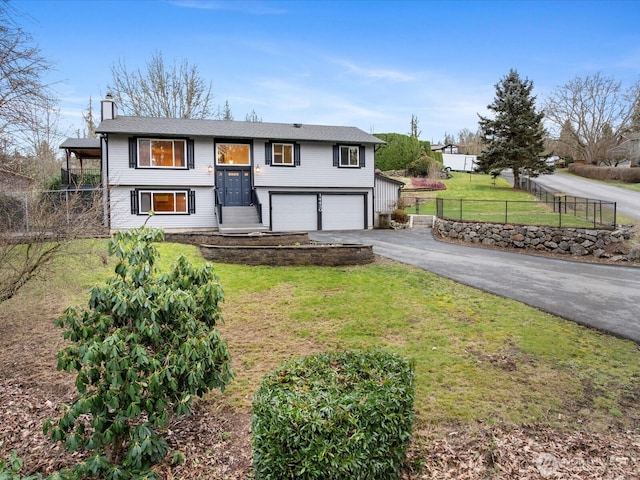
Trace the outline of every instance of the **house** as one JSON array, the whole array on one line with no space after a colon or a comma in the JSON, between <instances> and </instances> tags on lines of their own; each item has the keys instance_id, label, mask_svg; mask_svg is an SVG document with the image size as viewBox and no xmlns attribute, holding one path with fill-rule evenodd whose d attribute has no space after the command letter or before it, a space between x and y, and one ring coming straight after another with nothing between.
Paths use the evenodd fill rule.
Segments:
<instances>
[{"instance_id":1,"label":"house","mask_svg":"<svg viewBox=\"0 0 640 480\"><path fill-rule=\"evenodd\" d=\"M621 135L618 139L615 146L607 151L607 159L614 165L622 165L627 164L631 167L636 167L640 166L640 132L632 132Z\"/></svg>"},{"instance_id":2,"label":"house","mask_svg":"<svg viewBox=\"0 0 640 480\"><path fill-rule=\"evenodd\" d=\"M354 127L231 121L119 116L114 100L108 96L101 103L101 122L95 131L100 137L102 185L106 194L106 221L111 230L131 228L145 224L175 230L217 229L221 232L291 231L366 229L374 227L374 171L375 147L384 141Z\"/></svg>"}]
</instances>

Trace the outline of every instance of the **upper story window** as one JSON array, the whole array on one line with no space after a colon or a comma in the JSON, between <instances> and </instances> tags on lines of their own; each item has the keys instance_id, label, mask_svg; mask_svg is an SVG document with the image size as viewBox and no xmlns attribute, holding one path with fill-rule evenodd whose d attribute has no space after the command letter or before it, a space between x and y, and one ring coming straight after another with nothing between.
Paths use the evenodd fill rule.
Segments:
<instances>
[{"instance_id":1,"label":"upper story window","mask_svg":"<svg viewBox=\"0 0 640 480\"><path fill-rule=\"evenodd\" d=\"M265 142L265 164L275 166L300 166L300 144L294 142L290 143L278 142Z\"/></svg>"},{"instance_id":2,"label":"upper story window","mask_svg":"<svg viewBox=\"0 0 640 480\"><path fill-rule=\"evenodd\" d=\"M340 146L340 167L359 167L359 147L355 146Z\"/></svg>"},{"instance_id":3,"label":"upper story window","mask_svg":"<svg viewBox=\"0 0 640 480\"><path fill-rule=\"evenodd\" d=\"M187 168L186 153L186 140L151 139L138 139L137 167L162 168Z\"/></svg>"},{"instance_id":4,"label":"upper story window","mask_svg":"<svg viewBox=\"0 0 640 480\"><path fill-rule=\"evenodd\" d=\"M365 157L365 152L366 150L364 145L333 145L333 167L359 168L363 168L366 166Z\"/></svg>"},{"instance_id":5,"label":"upper story window","mask_svg":"<svg viewBox=\"0 0 640 480\"><path fill-rule=\"evenodd\" d=\"M220 143L216 145L216 160L218 165L250 165L250 144Z\"/></svg>"},{"instance_id":6,"label":"upper story window","mask_svg":"<svg viewBox=\"0 0 640 480\"><path fill-rule=\"evenodd\" d=\"M272 165L294 165L293 144L285 144L273 143L273 152Z\"/></svg>"}]
</instances>

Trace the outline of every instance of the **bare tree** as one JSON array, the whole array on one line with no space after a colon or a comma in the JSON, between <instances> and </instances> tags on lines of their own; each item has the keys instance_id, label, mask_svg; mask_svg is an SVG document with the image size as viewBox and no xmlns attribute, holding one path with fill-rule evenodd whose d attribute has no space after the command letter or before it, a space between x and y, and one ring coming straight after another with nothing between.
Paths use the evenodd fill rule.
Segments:
<instances>
[{"instance_id":1,"label":"bare tree","mask_svg":"<svg viewBox=\"0 0 640 480\"><path fill-rule=\"evenodd\" d=\"M85 131L84 138L96 138L96 125L94 119L93 112L92 99L90 95L87 110L81 114L85 123Z\"/></svg>"},{"instance_id":2,"label":"bare tree","mask_svg":"<svg viewBox=\"0 0 640 480\"><path fill-rule=\"evenodd\" d=\"M42 112L47 110L54 102L50 88L43 81L43 75L52 68L52 64L42 56L40 49L33 45L32 37L18 26L13 19L17 12L11 8L7 0L0 0L0 135L5 143L14 142L13 148L20 146L17 140L24 138L25 132L30 132L33 125L33 112Z\"/></svg>"},{"instance_id":3,"label":"bare tree","mask_svg":"<svg viewBox=\"0 0 640 480\"><path fill-rule=\"evenodd\" d=\"M234 119L228 100L226 100L224 105L223 107L219 106L215 115L215 118L222 120L229 121L233 121Z\"/></svg>"},{"instance_id":4,"label":"bare tree","mask_svg":"<svg viewBox=\"0 0 640 480\"><path fill-rule=\"evenodd\" d=\"M245 120L248 122L252 122L257 123L262 122L262 117L259 117L255 110L254 111L253 109L251 113L246 115Z\"/></svg>"},{"instance_id":5,"label":"bare tree","mask_svg":"<svg viewBox=\"0 0 640 480\"><path fill-rule=\"evenodd\" d=\"M474 132L466 128L458 131L457 142L452 142L458 144L458 152L469 155L480 155L484 145L483 145L481 132L478 131Z\"/></svg>"},{"instance_id":6,"label":"bare tree","mask_svg":"<svg viewBox=\"0 0 640 480\"><path fill-rule=\"evenodd\" d=\"M108 87L114 98L126 115L173 118L190 118L199 119L211 117L212 112L212 104L211 83L205 82L200 75L196 66L189 65L188 60L183 60L180 64L166 65L162 54L157 51L146 65L146 70L139 69L131 71L126 67L124 60L120 59L111 69L113 83Z\"/></svg>"},{"instance_id":7,"label":"bare tree","mask_svg":"<svg viewBox=\"0 0 640 480\"><path fill-rule=\"evenodd\" d=\"M606 150L614 145L619 135L629 127L635 107L640 99L640 84L636 83L626 89L612 77L598 73L584 78L575 78L564 85L555 89L546 101L545 115L562 134L559 138L574 152L577 159L583 159L588 163L596 165L607 160Z\"/></svg>"},{"instance_id":8,"label":"bare tree","mask_svg":"<svg viewBox=\"0 0 640 480\"><path fill-rule=\"evenodd\" d=\"M7 300L16 294L23 285L38 275L46 275L49 266L57 259L66 255L74 240L93 236L104 231L101 223L102 213L102 199L99 191L70 191L27 191L17 194L0 193L0 302Z\"/></svg>"},{"instance_id":9,"label":"bare tree","mask_svg":"<svg viewBox=\"0 0 640 480\"><path fill-rule=\"evenodd\" d=\"M421 134L421 132L419 129L418 124L419 126L419 121L417 116L412 114L410 124L410 133L409 135L414 138L419 138Z\"/></svg>"}]
</instances>

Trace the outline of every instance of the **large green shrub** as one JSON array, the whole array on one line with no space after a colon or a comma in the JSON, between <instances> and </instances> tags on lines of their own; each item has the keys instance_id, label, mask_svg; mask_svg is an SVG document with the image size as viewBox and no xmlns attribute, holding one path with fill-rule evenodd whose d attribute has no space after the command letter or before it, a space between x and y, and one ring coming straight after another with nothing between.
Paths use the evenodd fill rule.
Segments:
<instances>
[{"instance_id":1,"label":"large green shrub","mask_svg":"<svg viewBox=\"0 0 640 480\"><path fill-rule=\"evenodd\" d=\"M78 449L92 453L87 459L75 466L72 473L79 478L121 479L153 476L149 469L167 454L168 444L159 433L173 414L184 415L190 413L193 398L213 388L224 388L232 376L228 349L215 326L222 318L219 303L223 299L221 287L210 263L196 269L182 255L168 273L161 274L155 266L158 253L153 243L164 239L163 231L138 228L117 233L109 244L109 254L116 257L115 276L90 290L89 308L68 308L55 325L66 329L63 337L73 343L58 352L58 369L77 371L76 384L79 395L55 424L47 420L44 430L54 442L61 441L71 451Z\"/></svg>"},{"instance_id":2,"label":"large green shrub","mask_svg":"<svg viewBox=\"0 0 640 480\"><path fill-rule=\"evenodd\" d=\"M413 407L415 374L413 364L397 355L379 351L366 352L337 352L316 354L286 363L276 371L265 377L255 396L253 406L253 454L255 475L257 480L312 479L333 480L344 479L397 479L406 453L414 417Z\"/></svg>"},{"instance_id":3,"label":"large green shrub","mask_svg":"<svg viewBox=\"0 0 640 480\"><path fill-rule=\"evenodd\" d=\"M425 152L431 152L431 146L429 141L422 141L417 138L411 136L395 133L387 133L385 134L376 134L374 135L387 143L378 147L375 155L375 167L383 171L392 170L401 170L406 169L409 164L419 158Z\"/></svg>"}]
</instances>

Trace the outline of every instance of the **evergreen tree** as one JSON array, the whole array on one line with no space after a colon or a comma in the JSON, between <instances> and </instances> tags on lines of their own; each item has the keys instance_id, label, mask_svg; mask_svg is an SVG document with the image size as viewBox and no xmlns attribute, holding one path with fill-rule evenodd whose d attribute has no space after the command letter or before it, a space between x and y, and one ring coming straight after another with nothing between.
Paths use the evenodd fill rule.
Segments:
<instances>
[{"instance_id":1,"label":"evergreen tree","mask_svg":"<svg viewBox=\"0 0 640 480\"><path fill-rule=\"evenodd\" d=\"M547 165L541 155L544 150L545 131L542 125L543 113L536 112L535 105L536 97L531 95L534 83L527 79L522 80L516 70L512 70L496 86L496 96L493 103L486 107L495 114L493 119L480 116L479 124L485 146L479 159L478 169L485 172L495 170L512 169L514 178L514 188L519 188L521 174L535 176L553 171L553 166Z\"/></svg>"}]
</instances>

